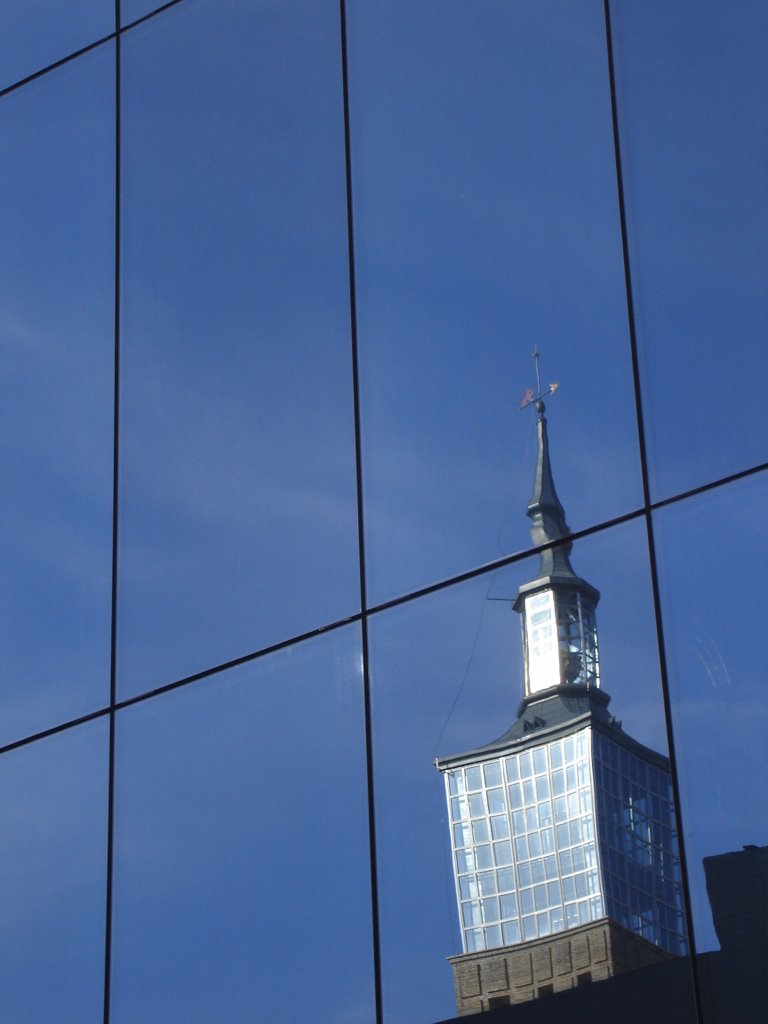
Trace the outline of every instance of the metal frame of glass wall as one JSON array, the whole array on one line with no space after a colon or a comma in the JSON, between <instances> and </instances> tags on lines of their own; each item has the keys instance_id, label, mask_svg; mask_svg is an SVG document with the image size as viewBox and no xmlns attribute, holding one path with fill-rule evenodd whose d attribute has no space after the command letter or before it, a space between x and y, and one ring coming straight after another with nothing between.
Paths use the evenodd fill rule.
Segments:
<instances>
[{"instance_id":1,"label":"metal frame of glass wall","mask_svg":"<svg viewBox=\"0 0 768 1024\"><path fill-rule=\"evenodd\" d=\"M0 758L88 722L104 721L109 729L108 824L105 911L104 1023L110 1020L113 912L113 865L115 821L115 722L128 708L158 700L161 696L354 624L360 625L367 782L373 965L376 1021L386 1020L386 1001L382 996L377 873L373 738L375 715L371 693L369 623L383 613L474 578L484 577L529 556L538 549L529 549L468 570L379 603L369 603L365 533L363 419L358 343L357 269L352 124L348 53L348 4L341 0L338 9L341 75L338 86L343 112L343 126L348 262L348 297L353 385L359 579L359 611L295 635L288 636L226 662L209 666L136 695L120 699L116 687L118 606L120 457L121 323L123 157L121 53L125 39L140 26L192 0L175 0L148 11L129 24L121 24L121 2L117 0L114 15L116 28L97 39L85 40L76 52L63 54L0 90L0 105L11 102L44 76L103 47L115 47L114 226L114 386L111 607L111 657L110 700L103 706L7 743L0 751ZM680 793L675 745L676 728L667 669L666 634L657 552L656 513L765 473L768 463L762 462L654 501L649 475L641 364L637 341L635 280L633 270L629 218L625 196L624 140L620 129L620 89L615 71L610 1L604 0L605 41L614 149L616 194L621 230L627 325L630 342L642 481L643 502L631 511L576 531L572 538L577 540L632 521L644 524L649 551L653 597L670 753L674 802L683 842L687 809ZM684 847L681 851L683 893L689 893ZM707 1020L706 1009L697 995L699 1020ZM687 932L694 941L693 919L688 908Z\"/></svg>"}]
</instances>

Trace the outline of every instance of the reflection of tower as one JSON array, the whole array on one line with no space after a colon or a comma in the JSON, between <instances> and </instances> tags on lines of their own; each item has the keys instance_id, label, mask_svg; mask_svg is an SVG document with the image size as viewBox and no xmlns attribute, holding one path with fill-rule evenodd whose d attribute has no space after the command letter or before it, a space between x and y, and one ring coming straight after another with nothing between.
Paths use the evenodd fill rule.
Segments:
<instances>
[{"instance_id":1,"label":"reflection of tower","mask_svg":"<svg viewBox=\"0 0 768 1024\"><path fill-rule=\"evenodd\" d=\"M466 753L437 760L445 779L451 828L456 889L464 953L451 958L460 1015L525 1000L644 966L686 951L668 759L631 739L607 710L610 698L600 690L595 610L600 593L573 572L564 510L556 494L551 471L544 404L538 399L538 454L533 494L528 506L533 543L544 546L538 576L520 587L513 607L522 617L525 658L525 692L515 724L496 742Z\"/></svg>"}]
</instances>

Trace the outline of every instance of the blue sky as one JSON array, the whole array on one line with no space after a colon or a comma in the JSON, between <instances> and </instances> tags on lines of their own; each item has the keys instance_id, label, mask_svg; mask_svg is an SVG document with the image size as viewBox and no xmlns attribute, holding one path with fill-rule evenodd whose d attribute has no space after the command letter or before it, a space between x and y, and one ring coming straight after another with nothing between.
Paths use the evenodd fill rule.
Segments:
<instances>
[{"instance_id":1,"label":"blue sky","mask_svg":"<svg viewBox=\"0 0 768 1024\"><path fill-rule=\"evenodd\" d=\"M187 0L125 36L122 53L122 306L118 695L128 697L359 611L343 123L336 4ZM638 509L642 499L601 2L348 3L348 31L368 601L372 605L528 547L526 515L535 459L532 412L517 412L539 346L544 383L561 383L547 407L556 484L574 530ZM4 743L106 705L109 685L113 327L114 49L112 42L0 99L1 146L10 184L0 200L4 236L0 290L4 488L0 618ZM766 203L763 57L768 26L761 4L613 3L620 127L652 497L662 498L765 460ZM359 850L363 821L359 636L353 627L327 641L179 693L120 714L117 905L156 882L158 897L116 916L120 1000L157 996L175 975L155 976L141 943L149 927L170 946L204 931L205 904L176 920L186 886L203 883L221 847L234 851L209 938L175 963L190 984L193 962L246 926L232 895L253 863L252 894L284 889L287 920L309 901L339 941L348 921L361 971L344 1002L351 1021L369 1008L366 882L341 861L315 856L312 883L293 888L272 847L258 876L255 770L283 772L293 806L268 805L275 832L301 837L295 806L332 792L326 847ZM440 784L432 758L491 740L511 723L523 683L518 619L504 602L535 567L527 561L383 614L371 622L373 729L379 836L385 1010L398 1022L450 1016L454 1002L445 956L459 949ZM701 948L715 946L699 866L702 856L768 840L753 786L766 706L756 674L765 547L756 514L766 487L757 479L658 513L656 520L672 694ZM603 593L598 612L603 682L627 731L659 750L666 747L645 534L639 520L577 543L573 565ZM7 26L17 78L103 33L104 4L88 4L61 26L30 5ZM104 752L107 734L93 726L78 758L46 740L23 751L50 750L49 783L65 763L84 779ZM287 761L276 739L295 706L298 734L324 722L318 745ZM101 796L73 785L72 807L87 818L82 848L105 822ZM55 816L47 833L29 838L49 850L61 832ZM186 766L195 773L188 802L171 800L183 787ZM213 749L220 732L235 738L220 764ZM313 902L317 893L343 888L344 902ZM91 936L81 950L100 985ZM139 17L151 4L124 4L124 18ZM75 899L61 903L62 928L73 918ZM247 939L266 956L268 930ZM165 835L167 807L178 817Z\"/></svg>"}]
</instances>

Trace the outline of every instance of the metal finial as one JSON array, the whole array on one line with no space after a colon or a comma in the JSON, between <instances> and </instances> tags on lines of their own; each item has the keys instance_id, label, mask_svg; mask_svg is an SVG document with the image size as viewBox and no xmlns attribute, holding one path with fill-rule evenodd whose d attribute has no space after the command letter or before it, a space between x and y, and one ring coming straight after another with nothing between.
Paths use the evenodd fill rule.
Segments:
<instances>
[{"instance_id":1,"label":"metal finial","mask_svg":"<svg viewBox=\"0 0 768 1024\"><path fill-rule=\"evenodd\" d=\"M544 390L542 390L539 365L540 355L537 345L535 345L532 354L534 361L536 380L536 393L535 396L531 388L527 388L520 404L520 411L532 404L536 404L538 412L543 415L544 409L543 398L554 393L558 387L558 383L552 383Z\"/></svg>"}]
</instances>

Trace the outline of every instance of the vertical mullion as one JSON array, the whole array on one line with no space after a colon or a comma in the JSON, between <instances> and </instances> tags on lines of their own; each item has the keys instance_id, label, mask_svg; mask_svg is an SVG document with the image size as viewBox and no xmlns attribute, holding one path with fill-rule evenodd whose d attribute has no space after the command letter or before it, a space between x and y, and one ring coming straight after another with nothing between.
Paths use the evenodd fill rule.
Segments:
<instances>
[{"instance_id":1,"label":"vertical mullion","mask_svg":"<svg viewBox=\"0 0 768 1024\"><path fill-rule=\"evenodd\" d=\"M112 570L111 595L109 746L107 832L107 853L104 964L104 995L103 1018L104 1024L109 1024L110 1016L112 934L112 903L114 847L115 722L117 647L119 480L120 369L121 208L121 0L115 0L115 58L114 217L114 368L112 525Z\"/></svg>"},{"instance_id":2,"label":"vertical mullion","mask_svg":"<svg viewBox=\"0 0 768 1024\"><path fill-rule=\"evenodd\" d=\"M643 492L643 517L645 522L651 578L653 606L655 620L665 722L668 742L673 797L677 826L681 881L690 960L692 987L696 1013L700 1022L704 1021L700 983L696 959L696 949L677 763L664 630L650 492L647 451L640 379L635 310L630 261L620 137L610 5L610 0L604 0L604 14L616 180L621 237L626 303Z\"/></svg>"},{"instance_id":3,"label":"vertical mullion","mask_svg":"<svg viewBox=\"0 0 768 1024\"><path fill-rule=\"evenodd\" d=\"M344 133L350 322L355 444L357 513L362 662L367 779L372 933L375 1009L377 1024L383 1022L377 866L374 785L374 772L368 626L365 537L364 526L360 391L356 292L352 177L346 5L345 0L339 0L340 37Z\"/></svg>"}]
</instances>

